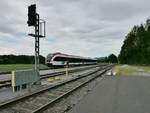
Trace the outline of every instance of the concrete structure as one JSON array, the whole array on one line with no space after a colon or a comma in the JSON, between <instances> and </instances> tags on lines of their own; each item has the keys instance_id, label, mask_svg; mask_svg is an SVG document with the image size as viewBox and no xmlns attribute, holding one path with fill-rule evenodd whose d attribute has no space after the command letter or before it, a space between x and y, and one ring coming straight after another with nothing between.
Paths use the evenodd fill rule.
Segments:
<instances>
[{"instance_id":1,"label":"concrete structure","mask_svg":"<svg viewBox=\"0 0 150 113\"><path fill-rule=\"evenodd\" d=\"M12 76L11 83L13 90L13 92L18 91L22 89L24 89L35 83L40 80L40 78L39 71L37 70L24 70L20 71L12 71Z\"/></svg>"}]
</instances>

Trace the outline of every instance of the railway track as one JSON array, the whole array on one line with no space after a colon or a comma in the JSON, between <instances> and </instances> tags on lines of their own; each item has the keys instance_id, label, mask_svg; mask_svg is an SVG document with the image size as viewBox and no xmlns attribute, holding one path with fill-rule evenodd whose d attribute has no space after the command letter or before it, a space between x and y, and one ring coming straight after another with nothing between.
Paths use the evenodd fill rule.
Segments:
<instances>
[{"instance_id":1,"label":"railway track","mask_svg":"<svg viewBox=\"0 0 150 113\"><path fill-rule=\"evenodd\" d=\"M39 78L44 79L51 77L60 76L65 74L67 72L65 71L59 71L61 72L57 72L48 74L44 74L40 75L41 77ZM86 70L89 69L97 67L98 66L91 66L93 67L88 67L76 69L69 70L69 73L73 73ZM0 88L6 87L10 87L11 85L11 80L6 80L4 81L0 81Z\"/></svg>"},{"instance_id":2,"label":"railway track","mask_svg":"<svg viewBox=\"0 0 150 113\"><path fill-rule=\"evenodd\" d=\"M57 85L47 87L31 94L23 96L19 98L3 103L0 104L0 112L5 113L39 113L46 109L48 107L49 107L64 97L83 86L89 82L93 80L104 73L112 68L112 65L108 65L110 66L101 67L85 74L83 75L78 76L62 82L57 84Z\"/></svg>"}]
</instances>

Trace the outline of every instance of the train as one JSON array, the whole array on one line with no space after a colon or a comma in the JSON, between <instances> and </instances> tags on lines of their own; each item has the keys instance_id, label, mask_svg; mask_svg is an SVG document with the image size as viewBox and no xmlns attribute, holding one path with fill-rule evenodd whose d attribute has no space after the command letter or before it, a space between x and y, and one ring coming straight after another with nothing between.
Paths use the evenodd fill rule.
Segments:
<instances>
[{"instance_id":1,"label":"train","mask_svg":"<svg viewBox=\"0 0 150 113\"><path fill-rule=\"evenodd\" d=\"M45 62L48 67L55 67L53 68L61 67L65 67L67 64L69 60L69 67L79 66L84 65L92 65L96 64L96 60L90 59L92 58L87 58L79 56L70 55L66 54L63 54L58 52L56 53L51 53L47 55Z\"/></svg>"}]
</instances>

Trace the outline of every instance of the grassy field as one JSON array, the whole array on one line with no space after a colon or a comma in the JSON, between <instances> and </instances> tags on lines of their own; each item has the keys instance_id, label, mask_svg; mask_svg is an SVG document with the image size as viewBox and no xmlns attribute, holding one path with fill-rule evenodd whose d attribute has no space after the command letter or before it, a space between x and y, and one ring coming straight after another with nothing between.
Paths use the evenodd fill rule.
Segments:
<instances>
[{"instance_id":1,"label":"grassy field","mask_svg":"<svg viewBox=\"0 0 150 113\"><path fill-rule=\"evenodd\" d=\"M126 76L131 75L150 75L150 66L138 66L124 65L118 65L114 68L114 73L115 71L116 75L128 75Z\"/></svg>"},{"instance_id":2,"label":"grassy field","mask_svg":"<svg viewBox=\"0 0 150 113\"><path fill-rule=\"evenodd\" d=\"M3 64L5 65L0 64L0 72L5 72L14 70L18 70L29 69L33 69L34 68L34 64ZM40 64L40 69L43 69L48 68L46 65Z\"/></svg>"}]
</instances>

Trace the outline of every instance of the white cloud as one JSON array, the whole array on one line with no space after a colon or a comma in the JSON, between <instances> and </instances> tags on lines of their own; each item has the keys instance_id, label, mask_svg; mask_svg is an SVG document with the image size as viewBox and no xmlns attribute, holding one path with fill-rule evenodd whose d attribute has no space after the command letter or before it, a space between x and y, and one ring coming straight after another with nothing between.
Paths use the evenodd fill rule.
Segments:
<instances>
[{"instance_id":1,"label":"white cloud","mask_svg":"<svg viewBox=\"0 0 150 113\"><path fill-rule=\"evenodd\" d=\"M41 18L45 19L47 24L47 35L46 39L41 39L41 54L45 56L49 53L54 52L60 52L84 56L89 56L93 57L104 56L113 53L118 54L119 52L125 36L131 29L135 24L139 24L145 21L149 16L149 12L150 8L149 5L150 1L148 0L142 1L144 0L131 0L133 1L125 0L121 0L123 1L117 0L32 0L34 1L28 0L1 0L0 9L0 16L1 14L0 23L0 54L34 54L34 39L27 36L29 29L26 22L27 20L27 6L33 3L37 2L37 10L39 13Z\"/></svg>"}]
</instances>

